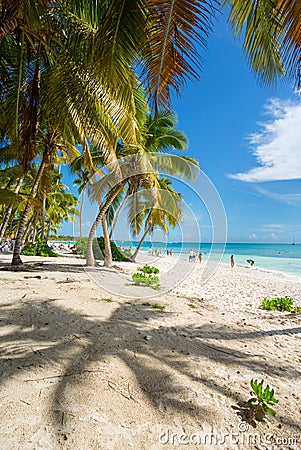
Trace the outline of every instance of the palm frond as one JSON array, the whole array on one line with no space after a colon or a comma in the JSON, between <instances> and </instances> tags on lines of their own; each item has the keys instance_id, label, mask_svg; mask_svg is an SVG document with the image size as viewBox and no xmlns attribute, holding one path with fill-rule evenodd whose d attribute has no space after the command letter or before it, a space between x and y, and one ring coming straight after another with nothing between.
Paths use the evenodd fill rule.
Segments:
<instances>
[{"instance_id":1,"label":"palm frond","mask_svg":"<svg viewBox=\"0 0 301 450\"><path fill-rule=\"evenodd\" d=\"M146 83L151 103L157 111L160 106L167 107L170 103L170 90L174 89L178 94L185 83L186 79L198 79L201 68L201 60L198 50L198 45L206 49L206 42L211 30L211 23L215 12L214 7L214 1L182 0L148 0L146 4L148 15L146 38L141 52L143 64L142 77Z\"/></svg>"},{"instance_id":2,"label":"palm frond","mask_svg":"<svg viewBox=\"0 0 301 450\"><path fill-rule=\"evenodd\" d=\"M250 65L260 79L266 84L271 84L275 82L278 76L283 76L286 71L283 58L283 40L285 36L283 17L281 12L276 6L275 1L269 0L225 0L225 6L230 6L229 18L229 22L236 36L244 35L243 41L244 51L248 59Z\"/></svg>"}]
</instances>

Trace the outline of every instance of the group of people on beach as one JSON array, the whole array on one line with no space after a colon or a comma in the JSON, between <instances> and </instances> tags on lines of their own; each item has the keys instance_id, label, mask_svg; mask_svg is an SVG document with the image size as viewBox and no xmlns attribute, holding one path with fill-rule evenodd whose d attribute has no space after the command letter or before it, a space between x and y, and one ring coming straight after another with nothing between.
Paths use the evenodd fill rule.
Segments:
<instances>
[{"instance_id":1,"label":"group of people on beach","mask_svg":"<svg viewBox=\"0 0 301 450\"><path fill-rule=\"evenodd\" d=\"M196 260L196 252L192 249L190 249L189 254L189 262L195 262ZM202 261L202 252L199 252L198 257L200 264Z\"/></svg>"}]
</instances>

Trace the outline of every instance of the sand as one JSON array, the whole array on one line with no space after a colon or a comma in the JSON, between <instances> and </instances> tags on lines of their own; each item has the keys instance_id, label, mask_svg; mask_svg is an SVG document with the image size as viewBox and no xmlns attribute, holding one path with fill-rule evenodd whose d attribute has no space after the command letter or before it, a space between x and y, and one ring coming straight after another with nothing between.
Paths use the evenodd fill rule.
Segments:
<instances>
[{"instance_id":1,"label":"sand","mask_svg":"<svg viewBox=\"0 0 301 450\"><path fill-rule=\"evenodd\" d=\"M296 305L301 305L301 278L278 273L265 272L251 268L220 265L211 277L204 277L205 267L172 257L163 257L153 260L141 255L139 264L119 263L113 270L95 269L86 270L75 257L50 258L24 257L25 267L20 272L0 271L1 287L0 341L2 358L1 369L1 404L0 449L132 449L143 450L186 448L191 449L301 449L301 387L300 314L260 310L261 298L286 295L294 297ZM275 406L277 417L268 416L261 422L256 421L244 404L250 397L250 382L252 378L264 381L274 388L279 404ZM146 260L160 268L161 291L131 285L131 274ZM9 261L9 255L0 255L2 269ZM165 306L164 312L152 306Z\"/></svg>"}]
</instances>

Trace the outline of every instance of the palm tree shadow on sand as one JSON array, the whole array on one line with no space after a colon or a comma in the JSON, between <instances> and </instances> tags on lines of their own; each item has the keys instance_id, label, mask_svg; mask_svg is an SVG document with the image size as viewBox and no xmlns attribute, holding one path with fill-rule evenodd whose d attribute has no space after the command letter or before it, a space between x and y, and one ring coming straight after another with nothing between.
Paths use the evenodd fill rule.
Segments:
<instances>
[{"instance_id":1,"label":"palm tree shadow on sand","mask_svg":"<svg viewBox=\"0 0 301 450\"><path fill-rule=\"evenodd\" d=\"M34 384L44 380L55 380L53 387L52 404L48 405L52 428L59 442L68 438L68 432L64 431L72 412L69 411L70 397L76 402L78 386L86 377L90 389L96 379L102 383L94 386L106 386L118 392L123 400L130 402L129 408L135 408L137 399L130 389L124 391L110 377L106 370L108 359L117 357L134 375L143 394L158 412L159 416L166 410L188 416L200 423L206 421L211 411L209 406L188 395L185 380L205 386L212 392L231 399L235 404L241 405L243 401L242 397L207 375L191 371L190 359L206 358L210 373L210 366L218 363L228 367L234 364L250 369L271 374L276 373L273 365L255 368L252 354L236 351L225 345L208 344L208 326L191 329L175 327L144 327L149 321L159 319L164 314L173 314L155 310L146 305L122 304L105 320L60 307L55 303L56 298L44 301L30 302L21 302L17 305L1 304L1 325L13 329L12 333L0 336L0 345L2 357L2 382L22 371L24 375L24 382ZM223 330L210 325L211 332L223 340ZM287 365L284 376L294 378L294 368ZM239 333L233 332L232 336L227 335L227 340L240 338ZM50 364L53 368L46 377L44 367ZM300 430L298 423L288 423L293 427ZM101 404L101 392L97 391L96 393ZM176 383L175 377L183 380ZM30 377L26 372L30 368Z\"/></svg>"}]
</instances>

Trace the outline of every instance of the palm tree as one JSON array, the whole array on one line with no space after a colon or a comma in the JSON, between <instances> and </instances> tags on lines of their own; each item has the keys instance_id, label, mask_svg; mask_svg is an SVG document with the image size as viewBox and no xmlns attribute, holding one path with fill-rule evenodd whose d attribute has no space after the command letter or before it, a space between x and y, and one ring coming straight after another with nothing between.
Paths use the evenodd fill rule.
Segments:
<instances>
[{"instance_id":1,"label":"palm tree","mask_svg":"<svg viewBox=\"0 0 301 450\"><path fill-rule=\"evenodd\" d=\"M168 178L162 177L158 179L158 190L154 196L152 192L151 198L149 198L148 192L142 192L138 194L140 198L142 193L142 202L141 199L133 201L132 198L129 204L129 222L133 232L133 234L137 236L141 231L143 222L144 222L144 231L136 249L130 259L134 262L147 235L154 232L155 228L161 228L166 235L169 232L168 225L174 227L183 220L182 200L182 195L174 190L171 186L171 182Z\"/></svg>"},{"instance_id":2,"label":"palm tree","mask_svg":"<svg viewBox=\"0 0 301 450\"><path fill-rule=\"evenodd\" d=\"M274 82L278 76L290 75L295 81L300 88L301 66L301 5L299 1L281 0L224 0L225 7L230 7L228 19L236 36L243 35L243 40L244 50L249 60L250 66L254 71L266 84L270 84Z\"/></svg>"},{"instance_id":3,"label":"palm tree","mask_svg":"<svg viewBox=\"0 0 301 450\"><path fill-rule=\"evenodd\" d=\"M119 148L118 157L121 165L121 169L107 178L114 187L107 190L108 193L103 203L99 199L104 195L105 179L95 185L92 198L101 204L98 214L90 230L88 241L86 266L92 266L95 264L92 245L96 230L115 198L124 188L128 182L131 193L143 186L146 188L151 188L157 185L158 181L156 176L162 168L169 174L178 174L183 175L182 170L186 172L189 165L192 168L188 175L194 177L194 169L198 167L196 161L183 157L175 158L173 162L174 166L168 164L168 159L161 152L166 152L171 149L183 150L187 147L188 143L186 136L176 128L177 122L177 115L172 111L163 110L158 112L156 116L149 114L145 114L140 116L138 121L140 129L141 139L140 148L135 148L126 145ZM106 263L111 264L107 260Z\"/></svg>"}]
</instances>

